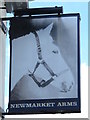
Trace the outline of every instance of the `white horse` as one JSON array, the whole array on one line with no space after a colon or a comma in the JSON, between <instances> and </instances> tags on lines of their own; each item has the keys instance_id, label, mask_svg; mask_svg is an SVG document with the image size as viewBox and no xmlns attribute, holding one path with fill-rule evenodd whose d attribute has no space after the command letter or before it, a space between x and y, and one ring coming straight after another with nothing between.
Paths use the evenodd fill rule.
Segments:
<instances>
[{"instance_id":1,"label":"white horse","mask_svg":"<svg viewBox=\"0 0 90 120\"><path fill-rule=\"evenodd\" d=\"M13 45L12 54L12 70L13 70L11 74L12 84L11 86L12 90L11 95L11 99L17 100L36 99L45 99L58 98L69 97L73 97L73 94L75 82L74 77L71 70L63 58L59 49L55 42L50 35L51 29L52 31L53 24L50 24L47 28L36 31L36 37L34 33L31 33L22 37L18 38L13 40L12 45ZM38 47L36 39L38 38L39 39L41 50L42 59L40 60L38 57ZM44 60L44 65L43 63ZM39 63L38 65L36 64ZM36 70L35 68L36 66ZM33 73L33 77L32 75Z\"/></svg>"}]
</instances>

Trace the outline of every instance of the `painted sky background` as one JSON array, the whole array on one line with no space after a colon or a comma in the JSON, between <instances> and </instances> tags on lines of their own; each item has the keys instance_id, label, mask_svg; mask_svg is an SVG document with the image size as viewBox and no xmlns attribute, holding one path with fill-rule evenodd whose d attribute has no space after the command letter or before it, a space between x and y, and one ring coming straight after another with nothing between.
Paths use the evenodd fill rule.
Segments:
<instances>
[{"instance_id":1,"label":"painted sky background","mask_svg":"<svg viewBox=\"0 0 90 120\"><path fill-rule=\"evenodd\" d=\"M89 65L88 64L88 2L31 2L29 5L29 7L33 8L40 7L49 7L53 6L52 7L56 6L60 7L58 6L63 6L63 12L66 13L80 13L81 18L80 25L80 46L81 56L80 54L81 58L81 64ZM7 108L8 90L7 92L8 88L7 86L8 86L9 71L8 73L9 69L9 41L8 43L9 40L7 39L6 50L6 67L7 69L8 68L7 70L6 68L6 77L5 75L6 81L5 87L6 85L5 94L6 97L5 102ZM10 16L10 14L7 15ZM8 36L6 37L8 38Z\"/></svg>"}]
</instances>

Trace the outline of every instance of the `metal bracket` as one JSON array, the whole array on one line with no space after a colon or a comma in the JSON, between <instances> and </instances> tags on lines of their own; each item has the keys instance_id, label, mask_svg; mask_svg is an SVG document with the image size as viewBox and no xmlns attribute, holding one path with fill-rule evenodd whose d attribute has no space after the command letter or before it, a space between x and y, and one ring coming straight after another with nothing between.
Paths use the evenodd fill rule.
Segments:
<instances>
[{"instance_id":1,"label":"metal bracket","mask_svg":"<svg viewBox=\"0 0 90 120\"><path fill-rule=\"evenodd\" d=\"M8 30L3 21L1 19L0 21L0 27L4 33L5 34L6 34Z\"/></svg>"},{"instance_id":2,"label":"metal bracket","mask_svg":"<svg viewBox=\"0 0 90 120\"><path fill-rule=\"evenodd\" d=\"M6 9L6 7L0 7L0 9Z\"/></svg>"},{"instance_id":3,"label":"metal bracket","mask_svg":"<svg viewBox=\"0 0 90 120\"><path fill-rule=\"evenodd\" d=\"M4 119L4 115L1 115L5 112L4 111L0 106L0 116L2 119L3 120Z\"/></svg>"},{"instance_id":4,"label":"metal bracket","mask_svg":"<svg viewBox=\"0 0 90 120\"><path fill-rule=\"evenodd\" d=\"M51 7L41 8L37 8L25 9L21 9L14 11L14 17L10 17L0 18L0 21L5 21L10 20L14 18L18 19L25 18L26 19L27 18L31 18L36 16L37 14L37 16L42 15L58 15L59 16L63 14L63 7L62 6L60 7L54 6L56 7Z\"/></svg>"},{"instance_id":5,"label":"metal bracket","mask_svg":"<svg viewBox=\"0 0 90 120\"><path fill-rule=\"evenodd\" d=\"M56 7L51 7L39 8L25 9L21 10L23 9L19 9L15 11L14 10L14 15L17 16L29 15L32 16L30 15L44 14L58 14L56 13L60 14L63 13L63 7L62 6L60 7L54 6Z\"/></svg>"}]
</instances>

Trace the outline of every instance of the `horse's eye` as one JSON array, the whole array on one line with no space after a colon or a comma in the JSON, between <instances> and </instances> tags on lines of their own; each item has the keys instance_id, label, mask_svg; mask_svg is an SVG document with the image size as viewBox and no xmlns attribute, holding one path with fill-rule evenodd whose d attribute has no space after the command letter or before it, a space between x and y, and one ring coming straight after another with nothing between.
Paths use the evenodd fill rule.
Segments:
<instances>
[{"instance_id":1,"label":"horse's eye","mask_svg":"<svg viewBox=\"0 0 90 120\"><path fill-rule=\"evenodd\" d=\"M58 54L58 50L53 50L52 52L56 54Z\"/></svg>"}]
</instances>

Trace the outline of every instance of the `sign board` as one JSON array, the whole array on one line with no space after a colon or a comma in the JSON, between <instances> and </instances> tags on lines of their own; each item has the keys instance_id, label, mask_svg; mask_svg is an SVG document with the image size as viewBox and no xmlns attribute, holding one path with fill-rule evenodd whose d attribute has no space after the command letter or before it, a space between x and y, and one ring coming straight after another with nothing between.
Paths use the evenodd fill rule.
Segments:
<instances>
[{"instance_id":1,"label":"sign board","mask_svg":"<svg viewBox=\"0 0 90 120\"><path fill-rule=\"evenodd\" d=\"M25 113L55 113L59 112L61 113L76 112L80 112L80 53L79 48L80 50L79 29L79 22L80 18L79 14L75 13L76 14L67 14L57 15L39 16L35 16L28 18L14 18L10 20L10 28L9 32L10 38L10 52L11 50L10 57L10 78L9 101L9 112L12 113L18 113L16 114Z\"/></svg>"}]
</instances>

